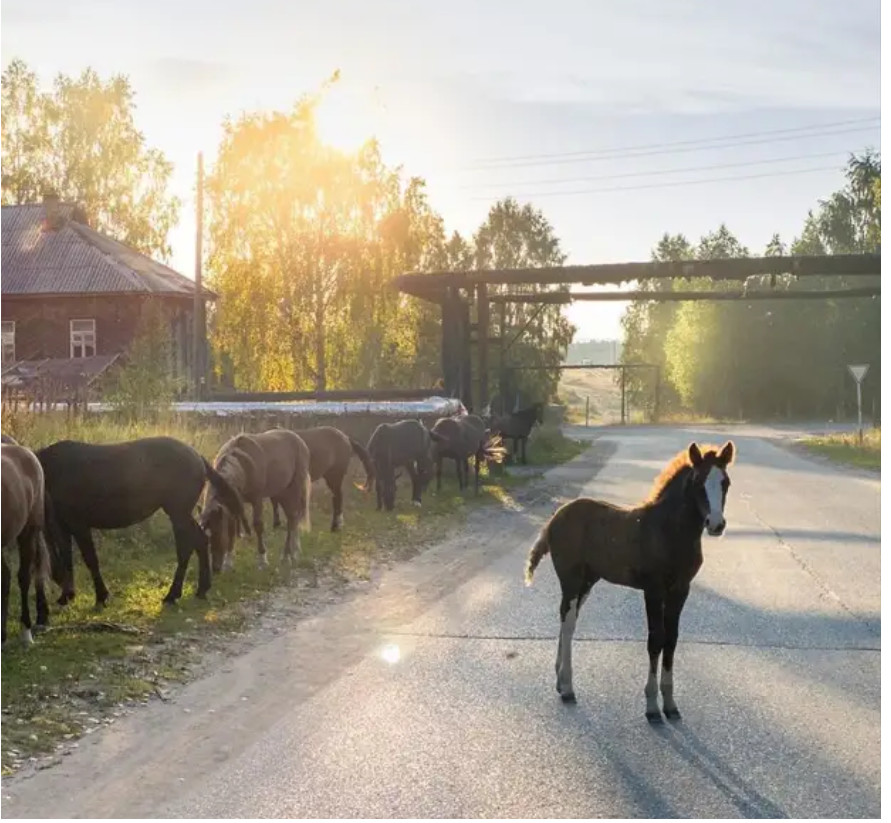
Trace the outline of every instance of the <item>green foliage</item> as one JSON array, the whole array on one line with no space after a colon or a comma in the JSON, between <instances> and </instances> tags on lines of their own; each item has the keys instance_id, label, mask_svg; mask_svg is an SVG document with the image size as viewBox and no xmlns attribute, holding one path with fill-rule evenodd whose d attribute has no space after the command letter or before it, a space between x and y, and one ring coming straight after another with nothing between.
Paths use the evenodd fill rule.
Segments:
<instances>
[{"instance_id":1,"label":"green foliage","mask_svg":"<svg viewBox=\"0 0 891 823\"><path fill-rule=\"evenodd\" d=\"M141 318L137 333L125 356L124 365L112 371L103 396L122 419L135 422L153 418L169 408L181 386L181 381L172 375L172 356L170 330L160 309L153 306L147 306Z\"/></svg>"},{"instance_id":2,"label":"green foliage","mask_svg":"<svg viewBox=\"0 0 891 823\"><path fill-rule=\"evenodd\" d=\"M85 69L78 78L58 74L50 92L40 91L37 76L22 60L14 59L2 74L2 203L7 204L38 203L46 192L52 191L64 202L77 203L84 211L87 224L147 254L169 258L168 232L177 220L180 201L166 194L173 166L160 151L149 148L134 121L134 93L127 78L117 75L104 82L93 69Z\"/></svg>"},{"instance_id":3,"label":"green foliage","mask_svg":"<svg viewBox=\"0 0 891 823\"><path fill-rule=\"evenodd\" d=\"M750 301L670 303L639 303L631 306L622 319L626 336L622 361L659 363L664 377L663 407L668 413L683 410L700 414L743 419L761 416L821 416L834 419L852 413L852 385L845 365L863 361L873 365L864 385L864 401L867 414L880 403L880 305L878 300ZM880 237L880 162L874 154L867 152L847 163L847 185L808 213L801 235L792 242L789 252L778 235L773 235L763 255L840 253L876 251ZM654 260L705 259L748 256L748 252L724 225L694 246L682 236L664 236L654 251ZM788 276L776 278L752 278L745 286L750 289L805 290L863 285L863 278L809 278L803 282ZM737 289L738 284L707 281L645 284L643 288ZM628 376L632 401L639 407L649 398L642 374Z\"/></svg>"}]
</instances>

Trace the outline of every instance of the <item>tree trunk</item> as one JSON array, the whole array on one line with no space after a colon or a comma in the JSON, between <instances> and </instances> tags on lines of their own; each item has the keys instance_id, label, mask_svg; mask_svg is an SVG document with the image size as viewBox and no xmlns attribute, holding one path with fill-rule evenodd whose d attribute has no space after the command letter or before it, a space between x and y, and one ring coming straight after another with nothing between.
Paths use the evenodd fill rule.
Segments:
<instances>
[{"instance_id":1,"label":"tree trunk","mask_svg":"<svg viewBox=\"0 0 891 823\"><path fill-rule=\"evenodd\" d=\"M319 300L316 307L315 318L315 328L316 386L316 391L326 391L326 373L325 320L324 304L323 301Z\"/></svg>"}]
</instances>

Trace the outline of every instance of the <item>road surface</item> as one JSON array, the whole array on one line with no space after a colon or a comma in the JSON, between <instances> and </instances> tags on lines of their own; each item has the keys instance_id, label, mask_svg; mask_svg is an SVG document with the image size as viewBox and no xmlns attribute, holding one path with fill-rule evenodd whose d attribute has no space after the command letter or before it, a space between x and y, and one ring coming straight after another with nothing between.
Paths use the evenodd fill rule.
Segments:
<instances>
[{"instance_id":1,"label":"road surface","mask_svg":"<svg viewBox=\"0 0 891 823\"><path fill-rule=\"evenodd\" d=\"M90 740L59 766L3 784L3 816L346 817L877 817L880 813L880 480L803 458L764 439L770 430L734 428L738 454L727 504L728 529L723 539L704 538L705 562L683 613L675 673L675 693L684 720L654 728L645 722L643 689L647 667L643 602L640 593L598 583L580 615L573 663L577 706L562 705L553 689L559 588L549 558L542 562L532 589L522 585L522 564L536 529L559 501L540 489L498 516L487 510L437 548L387 573L368 590L272 637L259 638L255 648L182 691L172 703L152 705ZM594 449L548 477L557 495L582 493L628 504L641 499L666 461L693 438L722 443L726 432L653 429L599 430ZM602 468L604 448L615 450Z\"/></svg>"}]
</instances>

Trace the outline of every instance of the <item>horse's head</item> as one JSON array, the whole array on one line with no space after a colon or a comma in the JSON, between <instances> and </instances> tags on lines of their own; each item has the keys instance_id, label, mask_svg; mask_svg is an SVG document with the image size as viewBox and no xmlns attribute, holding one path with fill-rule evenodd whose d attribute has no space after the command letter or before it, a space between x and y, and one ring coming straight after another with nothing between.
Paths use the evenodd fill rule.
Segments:
<instances>
[{"instance_id":1,"label":"horse's head","mask_svg":"<svg viewBox=\"0 0 891 823\"><path fill-rule=\"evenodd\" d=\"M199 525L209 540L211 559L212 571L217 574L224 569L231 568L232 562L232 556L237 528L237 522L218 500L212 498L206 501L198 520Z\"/></svg>"},{"instance_id":2,"label":"horse's head","mask_svg":"<svg viewBox=\"0 0 891 823\"><path fill-rule=\"evenodd\" d=\"M726 528L726 520L724 514L724 507L730 483L727 467L733 462L735 448L732 441L728 441L719 451L710 449L703 454L695 443L690 444L688 454L692 468L691 481L691 489L698 509L704 520L704 525L709 535L720 536Z\"/></svg>"},{"instance_id":3,"label":"horse's head","mask_svg":"<svg viewBox=\"0 0 891 823\"><path fill-rule=\"evenodd\" d=\"M535 413L535 418L536 422L540 425L544 425L544 412L545 404L542 402L536 402L533 406Z\"/></svg>"}]
</instances>

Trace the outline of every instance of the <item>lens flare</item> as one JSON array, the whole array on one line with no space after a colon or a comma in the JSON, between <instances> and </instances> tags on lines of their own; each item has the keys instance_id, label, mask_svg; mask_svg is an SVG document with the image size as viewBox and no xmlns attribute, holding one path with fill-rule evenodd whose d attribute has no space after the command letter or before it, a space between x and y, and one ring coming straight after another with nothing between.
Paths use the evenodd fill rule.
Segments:
<instances>
[{"instance_id":1,"label":"lens flare","mask_svg":"<svg viewBox=\"0 0 891 823\"><path fill-rule=\"evenodd\" d=\"M390 664L394 664L399 662L401 656L399 647L394 644L388 644L381 649L380 656L384 661Z\"/></svg>"}]
</instances>

